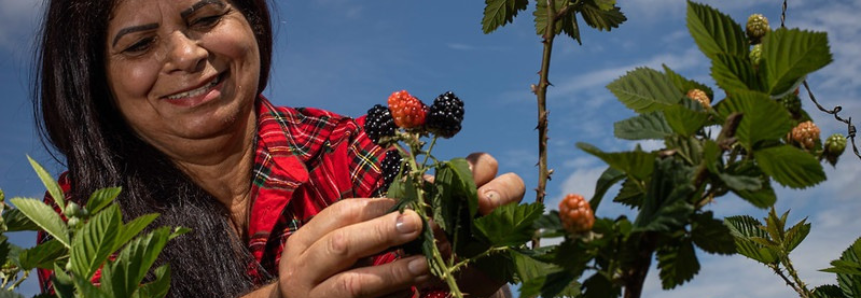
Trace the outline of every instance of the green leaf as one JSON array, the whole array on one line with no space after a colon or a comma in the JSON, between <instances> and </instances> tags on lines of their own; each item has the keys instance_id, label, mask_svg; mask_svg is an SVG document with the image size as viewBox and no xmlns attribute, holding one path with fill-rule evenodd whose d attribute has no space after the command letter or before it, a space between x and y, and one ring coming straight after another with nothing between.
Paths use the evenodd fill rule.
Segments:
<instances>
[{"instance_id":1,"label":"green leaf","mask_svg":"<svg viewBox=\"0 0 861 298\"><path fill-rule=\"evenodd\" d=\"M68 228L61 218L60 215L55 212L55 210L42 202L34 199L13 198L9 201L16 206L19 210L33 222L45 231L67 247L71 247L69 239L69 235Z\"/></svg>"},{"instance_id":2,"label":"green leaf","mask_svg":"<svg viewBox=\"0 0 861 298\"><path fill-rule=\"evenodd\" d=\"M685 78L671 69L667 65L662 64L662 66L666 74L666 75L682 94L685 94L689 91L693 89L698 89L705 92L710 99L715 99L713 90L711 88L704 84Z\"/></svg>"},{"instance_id":3,"label":"green leaf","mask_svg":"<svg viewBox=\"0 0 861 298\"><path fill-rule=\"evenodd\" d=\"M695 133L702 129L708 120L708 114L703 112L698 112L685 107L681 105L674 105L666 108L663 112L665 116L667 124L677 133L683 136L688 137L694 136Z\"/></svg>"},{"instance_id":4,"label":"green leaf","mask_svg":"<svg viewBox=\"0 0 861 298\"><path fill-rule=\"evenodd\" d=\"M861 274L855 273L861 266L861 238L858 238L850 247L843 251L840 258L831 263L832 267L820 271L836 273L839 286L843 293L847 297L861 297Z\"/></svg>"},{"instance_id":5,"label":"green leaf","mask_svg":"<svg viewBox=\"0 0 861 298\"><path fill-rule=\"evenodd\" d=\"M776 202L776 195L770 184L770 180L764 176L761 170L752 161L743 161L731 165L726 171L718 173L718 177L724 182L729 189L742 198L759 208L767 208Z\"/></svg>"},{"instance_id":6,"label":"green leaf","mask_svg":"<svg viewBox=\"0 0 861 298\"><path fill-rule=\"evenodd\" d=\"M726 91L730 95L735 95L738 90L751 90L764 91L762 85L760 77L757 75L753 65L749 58L745 56L737 56L720 53L716 53L712 61L711 74L717 85Z\"/></svg>"},{"instance_id":7,"label":"green leaf","mask_svg":"<svg viewBox=\"0 0 861 298\"><path fill-rule=\"evenodd\" d=\"M635 231L649 231L666 232L675 231L686 225L688 217L693 214L694 206L687 200L696 191L691 181L692 169L678 160L669 158L655 160L656 166L644 199L644 204L634 223Z\"/></svg>"},{"instance_id":8,"label":"green leaf","mask_svg":"<svg viewBox=\"0 0 861 298\"><path fill-rule=\"evenodd\" d=\"M35 268L40 268L53 270L55 261L69 252L64 245L58 241L54 239L42 243L32 248L21 251L18 256L19 267L20 266L22 270L31 270Z\"/></svg>"},{"instance_id":9,"label":"green leaf","mask_svg":"<svg viewBox=\"0 0 861 298\"><path fill-rule=\"evenodd\" d=\"M559 217L559 212L556 210L552 210L547 214L545 214L535 221L535 228L540 232L538 237L543 238L553 238L562 237L568 234L563 228L561 221Z\"/></svg>"},{"instance_id":10,"label":"green leaf","mask_svg":"<svg viewBox=\"0 0 861 298\"><path fill-rule=\"evenodd\" d=\"M120 212L118 205L113 205L102 212L98 213L89 220L75 235L72 242L71 256L72 268L75 273L79 276L87 278L91 278L95 271L100 268L107 259L110 254L114 252L114 244L122 223Z\"/></svg>"},{"instance_id":11,"label":"green leaf","mask_svg":"<svg viewBox=\"0 0 861 298\"><path fill-rule=\"evenodd\" d=\"M389 211L394 211L398 210L401 211L408 206L412 205L418 201L418 191L413 183L405 182L400 179L401 175L400 173L388 188L387 193L387 197L397 199L397 204Z\"/></svg>"},{"instance_id":12,"label":"green leaf","mask_svg":"<svg viewBox=\"0 0 861 298\"><path fill-rule=\"evenodd\" d=\"M113 251L117 251L135 237L159 216L159 214L154 213L150 214L146 214L139 217L124 225L119 229L119 233L114 242Z\"/></svg>"},{"instance_id":13,"label":"green leaf","mask_svg":"<svg viewBox=\"0 0 861 298\"><path fill-rule=\"evenodd\" d=\"M715 59L716 54L723 53L739 57L748 57L749 47L745 34L740 25L734 21L731 17L707 5L703 5L688 1L687 20L687 26L695 42L704 54L711 59Z\"/></svg>"},{"instance_id":14,"label":"green leaf","mask_svg":"<svg viewBox=\"0 0 861 298\"><path fill-rule=\"evenodd\" d=\"M47 172L40 164L31 158L32 157L27 156L28 159L31 165L55 202L62 208L65 207L65 197L64 193L62 189L57 182L53 179L52 175Z\"/></svg>"},{"instance_id":15,"label":"green leaf","mask_svg":"<svg viewBox=\"0 0 861 298\"><path fill-rule=\"evenodd\" d=\"M596 183L595 191L593 196L590 202L590 206L592 209L594 214L599 206L606 192L614 185L618 182L625 178L625 173L617 169L611 168L613 167L608 167L601 175Z\"/></svg>"},{"instance_id":16,"label":"green leaf","mask_svg":"<svg viewBox=\"0 0 861 298\"><path fill-rule=\"evenodd\" d=\"M484 33L487 34L492 32L508 23L511 23L518 12L527 8L528 2L527 0L485 0L486 6L484 12L484 16L482 20L482 28Z\"/></svg>"},{"instance_id":17,"label":"green leaf","mask_svg":"<svg viewBox=\"0 0 861 298\"><path fill-rule=\"evenodd\" d=\"M544 211L544 206L540 203L533 203L531 204L508 204L499 207L489 214L479 218L474 221L474 226L490 243L493 247L512 246L520 245L532 239L535 232L534 222L540 217Z\"/></svg>"},{"instance_id":18,"label":"green leaf","mask_svg":"<svg viewBox=\"0 0 861 298\"><path fill-rule=\"evenodd\" d=\"M593 5L598 7L600 9L606 11L608 11L616 9L616 0L587 0L585 3L589 5Z\"/></svg>"},{"instance_id":19,"label":"green leaf","mask_svg":"<svg viewBox=\"0 0 861 298\"><path fill-rule=\"evenodd\" d=\"M785 252L790 252L796 248L806 237L809 233L811 228L811 224L806 222L806 218L801 221L785 232L785 239L783 243L785 248ZM858 272L861 273L861 271Z\"/></svg>"},{"instance_id":20,"label":"green leaf","mask_svg":"<svg viewBox=\"0 0 861 298\"><path fill-rule=\"evenodd\" d=\"M763 224L751 216L743 215L741 216L734 216L725 218L724 222L727 226L735 239L737 252L751 259L767 265L777 263L777 252L751 240L755 238L763 239L768 238L768 234L760 228Z\"/></svg>"},{"instance_id":21,"label":"green leaf","mask_svg":"<svg viewBox=\"0 0 861 298\"><path fill-rule=\"evenodd\" d=\"M823 286L816 287L813 292L813 298L847 298L843 294L841 288L835 285L821 285Z\"/></svg>"},{"instance_id":22,"label":"green leaf","mask_svg":"<svg viewBox=\"0 0 861 298\"><path fill-rule=\"evenodd\" d=\"M153 273L155 276L155 281L145 284L140 288L139 292L141 297L163 298L167 295L170 285L170 268L168 263L155 269Z\"/></svg>"},{"instance_id":23,"label":"green leaf","mask_svg":"<svg viewBox=\"0 0 861 298\"><path fill-rule=\"evenodd\" d=\"M703 142L695 137L672 136L666 139L665 142L667 149L676 150L677 154L687 161L689 165L700 165L702 162L704 151ZM707 160L715 161L717 157Z\"/></svg>"},{"instance_id":24,"label":"green leaf","mask_svg":"<svg viewBox=\"0 0 861 298\"><path fill-rule=\"evenodd\" d=\"M121 192L122 188L120 187L110 187L96 190L89 198L86 205L87 210L90 214L94 214L100 211L109 205Z\"/></svg>"},{"instance_id":25,"label":"green leaf","mask_svg":"<svg viewBox=\"0 0 861 298\"><path fill-rule=\"evenodd\" d=\"M663 290L670 290L690 280L697 274L700 269L700 265L695 253L692 241L689 239L684 239L677 245L666 245L658 248L656 252L658 263L659 274L662 284Z\"/></svg>"},{"instance_id":26,"label":"green leaf","mask_svg":"<svg viewBox=\"0 0 861 298\"><path fill-rule=\"evenodd\" d=\"M728 117L732 114L738 112L743 113L743 117L738 127L735 135L738 140L746 149L751 150L755 148L759 142L763 141L778 140L784 137L792 128L792 124L791 115L778 103L773 100L769 99L767 95L763 93L750 91L737 91L735 94L718 104L716 108L717 112L723 117Z\"/></svg>"},{"instance_id":27,"label":"green leaf","mask_svg":"<svg viewBox=\"0 0 861 298\"><path fill-rule=\"evenodd\" d=\"M154 263L169 239L173 234L170 227L165 226L156 229L151 232L133 240L120 252L115 262L111 263L107 272L103 268L103 279L107 278L112 285L111 289L115 297L126 297L130 296L138 289L146 274Z\"/></svg>"},{"instance_id":28,"label":"green leaf","mask_svg":"<svg viewBox=\"0 0 861 298\"><path fill-rule=\"evenodd\" d=\"M2 216L3 222L6 226L7 229L6 232L24 231L37 231L41 228L24 215L21 211L17 209L10 209L3 211Z\"/></svg>"},{"instance_id":29,"label":"green leaf","mask_svg":"<svg viewBox=\"0 0 861 298\"><path fill-rule=\"evenodd\" d=\"M599 272L594 274L583 282L583 290L584 294L582 298L600 298L619 297L621 293L621 287L615 285L603 274Z\"/></svg>"},{"instance_id":30,"label":"green leaf","mask_svg":"<svg viewBox=\"0 0 861 298\"><path fill-rule=\"evenodd\" d=\"M800 189L812 186L826 180L826 176L820 163L812 155L797 148L787 145L778 146L760 149L753 152L756 160L763 172L772 177L780 184L795 189Z\"/></svg>"},{"instance_id":31,"label":"green leaf","mask_svg":"<svg viewBox=\"0 0 861 298\"><path fill-rule=\"evenodd\" d=\"M767 34L763 41L762 65L764 65L769 94L776 96L793 91L798 81L802 79L808 74L825 66L833 61L829 47L827 34L823 32L802 31L797 29L785 29L781 28Z\"/></svg>"},{"instance_id":32,"label":"green leaf","mask_svg":"<svg viewBox=\"0 0 861 298\"><path fill-rule=\"evenodd\" d=\"M535 297L539 295L542 297L567 297L574 298L580 293L579 289L579 285L576 280L576 276L567 271L554 271L552 272L547 272L546 275L533 279L528 280L521 285L520 290L520 297Z\"/></svg>"},{"instance_id":33,"label":"green leaf","mask_svg":"<svg viewBox=\"0 0 861 298\"><path fill-rule=\"evenodd\" d=\"M673 131L668 124L663 114L659 112L654 112L640 115L614 123L614 133L617 138L628 140L644 140L653 139L658 140L663 139L672 135Z\"/></svg>"},{"instance_id":34,"label":"green leaf","mask_svg":"<svg viewBox=\"0 0 861 298\"><path fill-rule=\"evenodd\" d=\"M730 255L736 252L735 242L729 228L720 220L714 219L712 211L708 211L701 214L695 214L691 228L692 242L705 252L713 254Z\"/></svg>"},{"instance_id":35,"label":"green leaf","mask_svg":"<svg viewBox=\"0 0 861 298\"><path fill-rule=\"evenodd\" d=\"M2 290L0 290L0 298L24 298L24 296L18 293L10 291Z\"/></svg>"},{"instance_id":36,"label":"green leaf","mask_svg":"<svg viewBox=\"0 0 861 298\"><path fill-rule=\"evenodd\" d=\"M469 164L464 158L453 158L447 162L448 166L453 169L455 174L452 186L454 186L455 193L468 202L469 215L470 217L475 216L478 212L478 202L477 187L475 184Z\"/></svg>"},{"instance_id":37,"label":"green leaf","mask_svg":"<svg viewBox=\"0 0 861 298\"><path fill-rule=\"evenodd\" d=\"M75 288L74 283L71 276L66 273L62 267L60 263L54 263L53 274L51 277L52 284L56 294L60 298L69 298L74 297Z\"/></svg>"},{"instance_id":38,"label":"green leaf","mask_svg":"<svg viewBox=\"0 0 861 298\"><path fill-rule=\"evenodd\" d=\"M611 167L624 172L634 178L642 181L647 179L651 174L654 168L654 161L657 155L654 153L649 153L638 150L630 152L608 153L601 150L587 143L578 142L577 147L584 151L601 159Z\"/></svg>"},{"instance_id":39,"label":"green leaf","mask_svg":"<svg viewBox=\"0 0 861 298\"><path fill-rule=\"evenodd\" d=\"M607 85L607 88L627 107L640 114L661 110L680 101L684 94L678 90L668 76L655 70L648 68L637 68Z\"/></svg>"},{"instance_id":40,"label":"green leaf","mask_svg":"<svg viewBox=\"0 0 861 298\"><path fill-rule=\"evenodd\" d=\"M558 19L554 25L554 35L564 32L564 33L578 42L581 43L579 27L576 16L576 11L573 9L567 11L567 13ZM540 35L544 35L547 29L548 23L547 1L536 1L536 8L533 12L536 34ZM566 0L553 0L555 5L554 11L557 13L561 11L570 3Z\"/></svg>"},{"instance_id":41,"label":"green leaf","mask_svg":"<svg viewBox=\"0 0 861 298\"><path fill-rule=\"evenodd\" d=\"M583 6L581 6L580 11L586 24L593 28L603 31L610 31L614 28L618 28L623 23L627 20L626 16L621 12L620 8L612 4L604 3L600 2L607 2L603 0L597 0L595 1L586 1Z\"/></svg>"},{"instance_id":42,"label":"green leaf","mask_svg":"<svg viewBox=\"0 0 861 298\"><path fill-rule=\"evenodd\" d=\"M614 199L614 202L620 203L624 205L628 206L632 208L640 208L643 203L643 199L645 196L645 192L644 188L639 185L635 180L627 179L622 183L622 187L617 195Z\"/></svg>"},{"instance_id":43,"label":"green leaf","mask_svg":"<svg viewBox=\"0 0 861 298\"><path fill-rule=\"evenodd\" d=\"M92 284L89 279L78 276L72 276L76 288L81 297L94 298L111 298L111 296L107 294L101 289Z\"/></svg>"}]
</instances>

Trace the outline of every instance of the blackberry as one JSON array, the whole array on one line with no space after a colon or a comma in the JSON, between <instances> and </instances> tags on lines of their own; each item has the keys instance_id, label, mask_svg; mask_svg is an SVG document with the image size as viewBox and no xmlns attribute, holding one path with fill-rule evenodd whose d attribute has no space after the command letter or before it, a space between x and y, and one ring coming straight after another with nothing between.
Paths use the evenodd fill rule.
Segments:
<instances>
[{"instance_id":1,"label":"blackberry","mask_svg":"<svg viewBox=\"0 0 861 298\"><path fill-rule=\"evenodd\" d=\"M461 124L463 120L464 112L463 102L453 93L450 91L442 94L436 98L430 108L430 112L427 123L429 130L439 136L446 138L450 138L461 130Z\"/></svg>"},{"instance_id":2,"label":"blackberry","mask_svg":"<svg viewBox=\"0 0 861 298\"><path fill-rule=\"evenodd\" d=\"M365 132L375 144L383 145L383 137L391 137L395 135L395 129L396 127L391 114L388 108L379 104L377 104L368 111L364 127Z\"/></svg>"},{"instance_id":3,"label":"blackberry","mask_svg":"<svg viewBox=\"0 0 861 298\"><path fill-rule=\"evenodd\" d=\"M380 188L383 190L387 190L388 188L400 172L401 168L402 160L400 153L396 150L390 150L386 152L386 155L382 163L382 172L384 180L384 185Z\"/></svg>"}]
</instances>

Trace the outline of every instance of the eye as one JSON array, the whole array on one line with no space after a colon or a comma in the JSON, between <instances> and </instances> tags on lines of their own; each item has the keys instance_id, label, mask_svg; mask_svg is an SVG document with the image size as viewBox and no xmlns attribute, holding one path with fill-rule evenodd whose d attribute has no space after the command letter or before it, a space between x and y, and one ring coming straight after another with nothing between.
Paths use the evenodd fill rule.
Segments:
<instances>
[{"instance_id":1,"label":"eye","mask_svg":"<svg viewBox=\"0 0 861 298\"><path fill-rule=\"evenodd\" d=\"M199 18L193 21L192 26L199 28L205 29L209 29L213 27L219 23L222 18L223 18L224 14L220 14L218 15L203 17Z\"/></svg>"},{"instance_id":2,"label":"eye","mask_svg":"<svg viewBox=\"0 0 861 298\"><path fill-rule=\"evenodd\" d=\"M134 43L122 51L125 53L134 55L141 54L145 52L150 48L154 41L154 38L148 37Z\"/></svg>"}]
</instances>

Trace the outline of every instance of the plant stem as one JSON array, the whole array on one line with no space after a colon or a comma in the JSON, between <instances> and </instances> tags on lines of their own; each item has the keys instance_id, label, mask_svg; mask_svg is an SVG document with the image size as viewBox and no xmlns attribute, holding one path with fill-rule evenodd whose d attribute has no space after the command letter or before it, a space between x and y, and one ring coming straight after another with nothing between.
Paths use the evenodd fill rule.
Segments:
<instances>
[{"instance_id":1,"label":"plant stem","mask_svg":"<svg viewBox=\"0 0 861 298\"><path fill-rule=\"evenodd\" d=\"M640 237L638 248L638 256L633 262L633 266L624 273L623 279L625 290L623 298L640 298L643 289L643 285L651 265L651 260L657 244L657 240L654 233L650 232L646 232Z\"/></svg>"},{"instance_id":2,"label":"plant stem","mask_svg":"<svg viewBox=\"0 0 861 298\"><path fill-rule=\"evenodd\" d=\"M547 11L548 21L543 38L543 54L542 58L539 82L534 91L537 97L538 111L538 123L536 129L538 130L539 138L538 142L539 148L539 174L538 185L536 189L536 202L543 203L547 191L545 191L547 182L550 178L550 171L548 170L547 149L548 112L546 106L546 102L547 88L550 84L548 79L553 43L555 36L555 21L556 19L555 4L553 0L547 0ZM536 248L541 245L537 237L533 239L532 247Z\"/></svg>"},{"instance_id":3,"label":"plant stem","mask_svg":"<svg viewBox=\"0 0 861 298\"><path fill-rule=\"evenodd\" d=\"M786 258L782 258L781 262L787 270L787 271L793 279L798 288L797 290L801 295L801 297L806 298L812 298L813 296L809 289L807 289L806 285L800 278L787 254Z\"/></svg>"},{"instance_id":4,"label":"plant stem","mask_svg":"<svg viewBox=\"0 0 861 298\"><path fill-rule=\"evenodd\" d=\"M779 276L786 282L787 286L791 287L794 290L801 296L799 297L805 297L805 295L803 291L794 283L787 277L782 272L777 264L772 264L767 266L770 268Z\"/></svg>"}]
</instances>

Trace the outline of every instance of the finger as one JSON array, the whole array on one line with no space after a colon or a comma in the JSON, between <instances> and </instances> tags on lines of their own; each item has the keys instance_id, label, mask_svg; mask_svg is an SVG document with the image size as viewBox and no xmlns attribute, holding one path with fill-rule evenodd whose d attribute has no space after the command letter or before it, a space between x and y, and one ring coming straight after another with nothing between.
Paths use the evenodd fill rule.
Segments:
<instances>
[{"instance_id":1,"label":"finger","mask_svg":"<svg viewBox=\"0 0 861 298\"><path fill-rule=\"evenodd\" d=\"M295 268L306 268L311 281L315 284L353 266L359 259L376 254L390 247L406 243L417 238L422 231L422 222L418 214L411 210L407 210L402 213L394 212L378 218L337 229L320 237L318 241L314 242L306 251L295 259Z\"/></svg>"},{"instance_id":2,"label":"finger","mask_svg":"<svg viewBox=\"0 0 861 298\"><path fill-rule=\"evenodd\" d=\"M398 292L408 289L413 285L427 281L430 277L426 258L422 256L416 256L377 266L359 268L337 274L321 283L311 291L310 297L347 297L352 298L377 297Z\"/></svg>"},{"instance_id":3,"label":"finger","mask_svg":"<svg viewBox=\"0 0 861 298\"><path fill-rule=\"evenodd\" d=\"M470 165L476 185L480 187L493 179L497 174L498 168L498 164L497 160L487 153L471 153L466 159Z\"/></svg>"},{"instance_id":4,"label":"finger","mask_svg":"<svg viewBox=\"0 0 861 298\"><path fill-rule=\"evenodd\" d=\"M384 214L393 207L396 201L389 199L378 199L356 198L342 200L324 209L288 239L288 244L285 248L285 255L290 254L294 255L303 253L310 245L318 240L320 236L342 227L376 218Z\"/></svg>"},{"instance_id":5,"label":"finger","mask_svg":"<svg viewBox=\"0 0 861 298\"><path fill-rule=\"evenodd\" d=\"M481 214L487 214L491 212L496 208L503 205L515 202L520 202L525 194L525 185L522 179L519 175L512 173L507 173L497 177L489 182L478 188L478 196L479 210Z\"/></svg>"}]
</instances>

